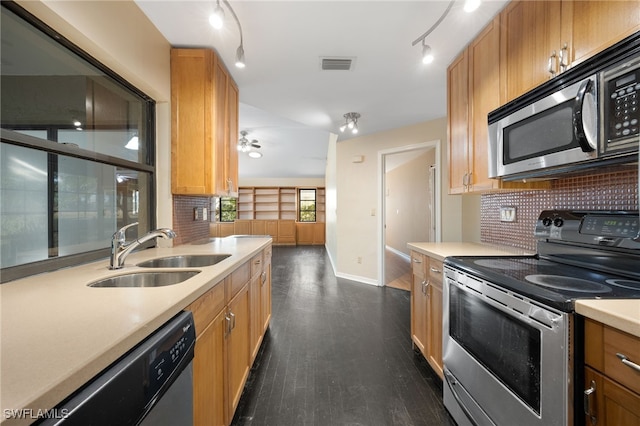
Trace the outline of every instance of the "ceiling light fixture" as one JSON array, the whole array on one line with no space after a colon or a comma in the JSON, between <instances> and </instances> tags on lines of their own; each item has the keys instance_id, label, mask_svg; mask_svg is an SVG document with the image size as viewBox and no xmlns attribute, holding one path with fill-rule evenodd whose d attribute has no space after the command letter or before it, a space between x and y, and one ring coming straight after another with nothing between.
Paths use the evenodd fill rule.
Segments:
<instances>
[{"instance_id":1,"label":"ceiling light fixture","mask_svg":"<svg viewBox=\"0 0 640 426\"><path fill-rule=\"evenodd\" d=\"M340 132L344 132L348 127L354 135L358 133L358 123L357 125L358 119L362 116L356 112L350 112L343 115L345 119L345 123L339 128Z\"/></svg>"},{"instance_id":2,"label":"ceiling light fixture","mask_svg":"<svg viewBox=\"0 0 640 426\"><path fill-rule=\"evenodd\" d=\"M218 29L218 30L222 28L224 24L224 20L225 16L224 11L220 5L220 1L217 0L215 9L208 19L213 28Z\"/></svg>"},{"instance_id":3,"label":"ceiling light fixture","mask_svg":"<svg viewBox=\"0 0 640 426\"><path fill-rule=\"evenodd\" d=\"M248 156L252 158L261 158L263 154L258 151L250 151L249 153L248 151Z\"/></svg>"},{"instance_id":4,"label":"ceiling light fixture","mask_svg":"<svg viewBox=\"0 0 640 426\"><path fill-rule=\"evenodd\" d=\"M236 51L235 65L239 68L245 68L246 65L245 60L245 56L243 42L243 36L241 24L234 10L229 3L228 0L222 0L222 3L228 8L237 24L240 36L240 44ZM217 29L221 29L224 25L224 11L220 4L220 0L216 0L216 6L213 13L209 16L209 21L212 26Z\"/></svg>"},{"instance_id":5,"label":"ceiling light fixture","mask_svg":"<svg viewBox=\"0 0 640 426\"><path fill-rule=\"evenodd\" d=\"M247 139L248 131L240 131L241 137L238 142L237 149L241 152L246 153L253 158L261 158L262 154L254 150L262 147L256 139L251 140ZM255 153L260 154L257 156L251 153Z\"/></svg>"},{"instance_id":6,"label":"ceiling light fixture","mask_svg":"<svg viewBox=\"0 0 640 426\"><path fill-rule=\"evenodd\" d=\"M413 40L412 47L421 42L423 47L422 50L422 62L425 64L430 64L435 60L430 46L426 44L426 38L432 32L441 24L452 8L456 0L451 0L445 10L435 23L424 33L414 41ZM467 12L471 12L475 10L480 6L481 0L465 0L464 9Z\"/></svg>"}]
</instances>

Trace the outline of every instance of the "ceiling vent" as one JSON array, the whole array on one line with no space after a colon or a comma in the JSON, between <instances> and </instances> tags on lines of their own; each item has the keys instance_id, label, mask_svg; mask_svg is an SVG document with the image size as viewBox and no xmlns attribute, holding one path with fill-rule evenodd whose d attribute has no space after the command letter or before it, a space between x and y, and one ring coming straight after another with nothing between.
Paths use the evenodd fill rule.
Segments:
<instances>
[{"instance_id":1,"label":"ceiling vent","mask_svg":"<svg viewBox=\"0 0 640 426\"><path fill-rule=\"evenodd\" d=\"M321 69L329 71L351 71L355 62L356 57L321 57Z\"/></svg>"}]
</instances>

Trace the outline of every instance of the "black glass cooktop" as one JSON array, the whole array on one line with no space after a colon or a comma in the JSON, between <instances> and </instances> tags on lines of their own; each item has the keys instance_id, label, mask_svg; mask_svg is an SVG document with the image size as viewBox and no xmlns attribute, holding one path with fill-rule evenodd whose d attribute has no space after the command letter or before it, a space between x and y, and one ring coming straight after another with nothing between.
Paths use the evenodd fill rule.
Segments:
<instances>
[{"instance_id":1,"label":"black glass cooktop","mask_svg":"<svg viewBox=\"0 0 640 426\"><path fill-rule=\"evenodd\" d=\"M574 310L574 303L576 299L617 298L625 298L640 299L640 280L563 264L533 257L449 257L445 259L445 264L464 271L515 293L563 311L570 312Z\"/></svg>"}]
</instances>

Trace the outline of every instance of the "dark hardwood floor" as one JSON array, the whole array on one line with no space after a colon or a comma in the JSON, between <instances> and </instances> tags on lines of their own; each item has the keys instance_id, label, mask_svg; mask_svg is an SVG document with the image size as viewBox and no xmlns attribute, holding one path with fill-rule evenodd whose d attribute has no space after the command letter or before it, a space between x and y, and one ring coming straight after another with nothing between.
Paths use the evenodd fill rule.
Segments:
<instances>
[{"instance_id":1,"label":"dark hardwood floor","mask_svg":"<svg viewBox=\"0 0 640 426\"><path fill-rule=\"evenodd\" d=\"M250 375L232 425L320 425L455 425L442 405L441 383L421 356L413 352L410 336L410 293L402 290L374 286L335 278L324 246L299 246L295 247L274 247L272 262L272 317L270 326Z\"/></svg>"}]
</instances>

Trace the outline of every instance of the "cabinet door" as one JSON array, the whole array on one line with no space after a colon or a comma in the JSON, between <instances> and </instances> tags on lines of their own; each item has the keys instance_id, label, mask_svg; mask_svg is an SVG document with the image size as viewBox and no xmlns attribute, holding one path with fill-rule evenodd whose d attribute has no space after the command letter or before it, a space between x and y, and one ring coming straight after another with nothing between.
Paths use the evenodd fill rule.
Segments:
<instances>
[{"instance_id":1,"label":"cabinet door","mask_svg":"<svg viewBox=\"0 0 640 426\"><path fill-rule=\"evenodd\" d=\"M250 363L252 364L259 350L263 328L262 323L261 309L262 305L261 301L262 285L261 287L262 274L258 274L251 278L249 286L249 301L250 323L250 340L249 344L250 350Z\"/></svg>"},{"instance_id":2,"label":"cabinet door","mask_svg":"<svg viewBox=\"0 0 640 426\"><path fill-rule=\"evenodd\" d=\"M448 67L447 76L448 100L448 114L449 158L449 194L458 194L466 191L469 160L468 155L469 133L468 120L469 102L468 67L468 54L466 48L461 55Z\"/></svg>"},{"instance_id":3,"label":"cabinet door","mask_svg":"<svg viewBox=\"0 0 640 426\"><path fill-rule=\"evenodd\" d=\"M300 245L309 245L313 244L314 236L314 224L310 223L296 223L296 243Z\"/></svg>"},{"instance_id":4,"label":"cabinet door","mask_svg":"<svg viewBox=\"0 0 640 426\"><path fill-rule=\"evenodd\" d=\"M318 222L313 225L313 244L316 245L323 245L325 242L325 223L323 222Z\"/></svg>"},{"instance_id":5,"label":"cabinet door","mask_svg":"<svg viewBox=\"0 0 640 426\"><path fill-rule=\"evenodd\" d=\"M443 267L442 263L434 259L429 259L428 273L429 279L428 283L427 302L427 306L428 342L426 359L438 375L443 379L442 342L442 326L443 304L443 290L442 279Z\"/></svg>"},{"instance_id":6,"label":"cabinet door","mask_svg":"<svg viewBox=\"0 0 640 426\"><path fill-rule=\"evenodd\" d=\"M213 144L213 80L215 57L211 51L200 49L171 49L171 92L172 124L171 129L172 193L177 194L188 194L201 195L212 194L214 189L212 185L215 171Z\"/></svg>"},{"instance_id":7,"label":"cabinet door","mask_svg":"<svg viewBox=\"0 0 640 426\"><path fill-rule=\"evenodd\" d=\"M196 342L193 364L194 418L194 425L209 425L218 426L225 425L225 404L224 370L225 315L224 310L209 324L199 336Z\"/></svg>"},{"instance_id":8,"label":"cabinet door","mask_svg":"<svg viewBox=\"0 0 640 426\"><path fill-rule=\"evenodd\" d=\"M272 237L274 243L278 242L277 238L278 234L278 221L274 220L267 220L266 222L265 229L266 235L268 235Z\"/></svg>"},{"instance_id":9,"label":"cabinet door","mask_svg":"<svg viewBox=\"0 0 640 426\"><path fill-rule=\"evenodd\" d=\"M500 15L501 21L501 49L502 61L505 67L505 75L506 101L510 101L532 89L552 77L548 70L549 59L554 51L559 55L561 47L560 33L561 23L561 1L538 1L512 0Z\"/></svg>"},{"instance_id":10,"label":"cabinet door","mask_svg":"<svg viewBox=\"0 0 640 426\"><path fill-rule=\"evenodd\" d=\"M585 418L585 425L610 426L640 426L640 395L637 394L609 379L601 374L586 366L585 371L585 388L591 392L589 396L585 398L586 405L584 410L589 412Z\"/></svg>"},{"instance_id":11,"label":"cabinet door","mask_svg":"<svg viewBox=\"0 0 640 426\"><path fill-rule=\"evenodd\" d=\"M640 1L615 1L605 0L603 1L563 1L562 6L562 44L567 43L570 50L568 63L573 64L579 63L637 31L640 30Z\"/></svg>"},{"instance_id":12,"label":"cabinet door","mask_svg":"<svg viewBox=\"0 0 640 426\"><path fill-rule=\"evenodd\" d=\"M500 184L498 180L488 178L488 113L499 107L501 103L500 90L500 36L499 17L492 21L472 43L469 48L469 79L471 111L469 151L470 171L469 183L472 191L480 191L492 189Z\"/></svg>"},{"instance_id":13,"label":"cabinet door","mask_svg":"<svg viewBox=\"0 0 640 426\"><path fill-rule=\"evenodd\" d=\"M412 272L411 303L411 335L413 343L422 353L426 358L426 350L428 338L427 323L428 325L427 312L428 301L427 298L426 275L425 271L428 258L419 253L411 251Z\"/></svg>"},{"instance_id":14,"label":"cabinet door","mask_svg":"<svg viewBox=\"0 0 640 426\"><path fill-rule=\"evenodd\" d=\"M280 220L278 223L278 242L282 244L296 244L296 222L293 220Z\"/></svg>"},{"instance_id":15,"label":"cabinet door","mask_svg":"<svg viewBox=\"0 0 640 426\"><path fill-rule=\"evenodd\" d=\"M252 220L251 223L251 235L266 235L266 221L262 220Z\"/></svg>"},{"instance_id":16,"label":"cabinet door","mask_svg":"<svg viewBox=\"0 0 640 426\"><path fill-rule=\"evenodd\" d=\"M261 317L262 332L265 333L269 325L272 310L271 309L271 268L270 255L268 264L265 259L264 271L260 277L261 287L261 307L260 311Z\"/></svg>"},{"instance_id":17,"label":"cabinet door","mask_svg":"<svg viewBox=\"0 0 640 426\"><path fill-rule=\"evenodd\" d=\"M226 145L227 150L225 154L225 168L226 188L230 196L234 196L238 191L238 153L237 146L239 138L238 136L239 130L239 90L232 78L229 77L227 91L227 113L228 117L227 120L228 132Z\"/></svg>"},{"instance_id":18,"label":"cabinet door","mask_svg":"<svg viewBox=\"0 0 640 426\"><path fill-rule=\"evenodd\" d=\"M231 422L233 414L239 402L250 368L250 357L249 334L250 327L249 304L249 285L245 285L228 304L227 315L225 319L229 330L226 337L227 393L228 397L227 414L227 425Z\"/></svg>"}]
</instances>

